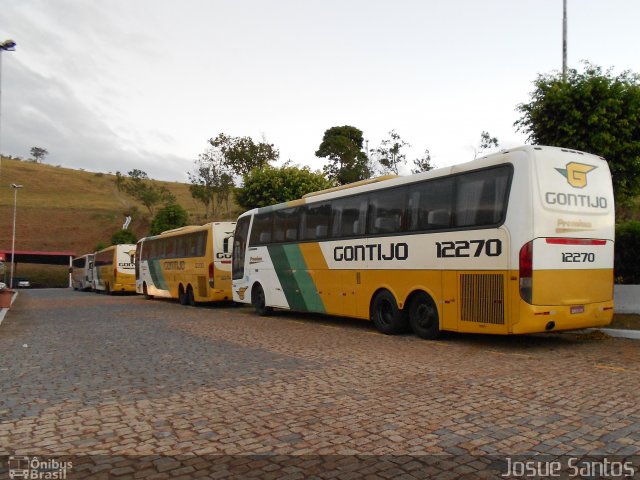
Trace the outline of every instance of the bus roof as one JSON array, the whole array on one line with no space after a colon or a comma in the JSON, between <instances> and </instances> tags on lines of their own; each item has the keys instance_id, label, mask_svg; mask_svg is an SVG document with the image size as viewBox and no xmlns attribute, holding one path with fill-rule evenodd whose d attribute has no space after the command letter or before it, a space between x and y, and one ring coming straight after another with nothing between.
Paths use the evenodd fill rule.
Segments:
<instances>
[{"instance_id":1,"label":"bus roof","mask_svg":"<svg viewBox=\"0 0 640 480\"><path fill-rule=\"evenodd\" d=\"M366 180L307 194L300 199L250 210L241 214L240 217L256 213L265 213L272 210L278 210L303 204L312 203L369 191L412 183L420 181L487 167L501 164L499 158L515 152L521 151L530 155L535 151L550 151L554 150L582 155L594 155L585 152L559 147L535 145L524 145L502 150L459 164L434 169L429 171L403 176L390 175Z\"/></svg>"}]
</instances>

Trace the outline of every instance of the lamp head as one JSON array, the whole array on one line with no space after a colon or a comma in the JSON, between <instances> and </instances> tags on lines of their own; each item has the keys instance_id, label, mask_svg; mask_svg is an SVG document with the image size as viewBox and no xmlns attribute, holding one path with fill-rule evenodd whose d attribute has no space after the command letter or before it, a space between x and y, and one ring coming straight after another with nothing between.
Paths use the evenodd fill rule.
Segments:
<instances>
[{"instance_id":1,"label":"lamp head","mask_svg":"<svg viewBox=\"0 0 640 480\"><path fill-rule=\"evenodd\" d=\"M8 39L1 43L0 44L0 48L1 50L10 51L14 51L16 47L16 42L10 39Z\"/></svg>"}]
</instances>

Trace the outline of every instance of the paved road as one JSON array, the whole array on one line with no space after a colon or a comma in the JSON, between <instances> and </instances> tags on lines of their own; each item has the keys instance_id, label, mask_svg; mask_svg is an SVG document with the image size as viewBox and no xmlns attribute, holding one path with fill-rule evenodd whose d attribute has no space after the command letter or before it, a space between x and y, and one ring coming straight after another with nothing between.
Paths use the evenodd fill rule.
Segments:
<instances>
[{"instance_id":1,"label":"paved road","mask_svg":"<svg viewBox=\"0 0 640 480\"><path fill-rule=\"evenodd\" d=\"M569 456L596 455L596 461L632 461L640 478L640 345L637 341L590 335L556 334L521 337L451 335L439 341L425 341L409 335L392 337L379 334L366 322L282 313L270 318L257 317L251 309L227 306L183 307L170 301L149 301L137 296L109 296L63 290L23 290L0 328L0 455L94 455L74 458L73 473L79 478L197 478L234 478L245 475L263 478L302 478L315 472L321 478L458 478L466 474L476 478L496 478L508 457L527 459L542 454L565 461Z\"/></svg>"}]
</instances>

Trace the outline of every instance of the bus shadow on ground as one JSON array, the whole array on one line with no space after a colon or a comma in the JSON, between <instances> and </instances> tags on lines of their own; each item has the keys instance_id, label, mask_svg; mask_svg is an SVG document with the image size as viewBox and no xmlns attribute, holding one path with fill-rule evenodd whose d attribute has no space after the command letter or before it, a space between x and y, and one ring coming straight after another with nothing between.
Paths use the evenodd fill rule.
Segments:
<instances>
[{"instance_id":1,"label":"bus shadow on ground","mask_svg":"<svg viewBox=\"0 0 640 480\"><path fill-rule=\"evenodd\" d=\"M611 336L598 332L586 334L580 331L553 332L532 334L514 335L500 335L450 332L446 331L436 340L440 342L446 342L454 344L481 347L500 347L506 349L538 349L561 348L578 344L582 345L611 340ZM307 322L311 325L321 325L344 329L345 333L350 331L355 332L378 333L380 337L398 341L423 342L427 345L430 341L419 338L409 330L400 334L390 335L379 333L371 321L353 318L325 315L316 313L296 312L285 310L275 310L271 316L285 320ZM237 305L232 307L249 315L255 314L253 306ZM212 308L220 308L218 305Z\"/></svg>"}]
</instances>

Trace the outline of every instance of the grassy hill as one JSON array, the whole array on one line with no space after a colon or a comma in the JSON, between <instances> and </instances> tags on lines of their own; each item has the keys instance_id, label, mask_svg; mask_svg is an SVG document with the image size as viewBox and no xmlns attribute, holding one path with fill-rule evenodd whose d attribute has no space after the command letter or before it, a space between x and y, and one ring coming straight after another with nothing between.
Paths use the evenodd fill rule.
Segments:
<instances>
[{"instance_id":1,"label":"grassy hill","mask_svg":"<svg viewBox=\"0 0 640 480\"><path fill-rule=\"evenodd\" d=\"M14 183L24 186L18 191L16 233L16 250L59 251L69 251L79 255L92 252L100 241L109 245L111 235L122 227L127 213L132 215L131 229L139 238L148 235L152 216L145 207L117 188L114 175L76 170L25 161L11 160L3 156L0 174L0 250L10 250L13 224L13 189L9 186ZM238 212L231 212L223 218L205 218L204 207L191 197L188 184L173 182L158 182L174 194L178 203L188 211L190 224L201 224L215 220L236 219ZM18 266L20 276L32 276L44 268L23 264Z\"/></svg>"}]
</instances>

